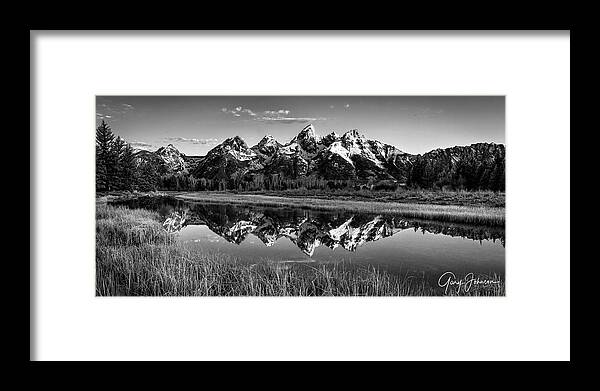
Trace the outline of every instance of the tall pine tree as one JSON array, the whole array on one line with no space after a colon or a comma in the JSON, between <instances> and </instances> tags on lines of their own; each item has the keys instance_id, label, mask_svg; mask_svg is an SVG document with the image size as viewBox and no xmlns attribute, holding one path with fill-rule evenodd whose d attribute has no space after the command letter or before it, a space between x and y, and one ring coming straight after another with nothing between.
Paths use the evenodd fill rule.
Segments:
<instances>
[{"instance_id":1,"label":"tall pine tree","mask_svg":"<svg viewBox=\"0 0 600 391\"><path fill-rule=\"evenodd\" d=\"M122 154L126 144L122 138L116 137L113 141L111 148L111 152L113 160L112 170L111 174L113 179L112 184L114 189L123 190L124 174L122 164Z\"/></svg>"},{"instance_id":2,"label":"tall pine tree","mask_svg":"<svg viewBox=\"0 0 600 391\"><path fill-rule=\"evenodd\" d=\"M115 138L109 125L103 120L101 124L96 129L96 189L102 191L109 191L114 189L114 173L116 170L116 164L112 146Z\"/></svg>"},{"instance_id":3,"label":"tall pine tree","mask_svg":"<svg viewBox=\"0 0 600 391\"><path fill-rule=\"evenodd\" d=\"M135 160L134 151L130 144L125 144L121 154L120 159L119 165L121 170L121 183L122 189L130 191L134 190L136 182L136 164Z\"/></svg>"}]
</instances>

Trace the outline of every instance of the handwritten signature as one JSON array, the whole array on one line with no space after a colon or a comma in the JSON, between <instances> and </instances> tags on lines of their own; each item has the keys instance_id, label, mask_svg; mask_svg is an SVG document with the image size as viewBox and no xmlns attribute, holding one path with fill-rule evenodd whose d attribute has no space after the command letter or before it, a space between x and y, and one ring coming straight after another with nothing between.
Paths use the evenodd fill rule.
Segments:
<instances>
[{"instance_id":1,"label":"handwritten signature","mask_svg":"<svg viewBox=\"0 0 600 391\"><path fill-rule=\"evenodd\" d=\"M448 294L449 289L456 289L456 293L460 293L461 289L466 293L470 291L474 286L499 284L502 281L488 278L483 278L475 277L473 272L466 274L462 279L457 279L455 273L448 271L443 273L438 280L438 286L445 288L443 293Z\"/></svg>"}]
</instances>

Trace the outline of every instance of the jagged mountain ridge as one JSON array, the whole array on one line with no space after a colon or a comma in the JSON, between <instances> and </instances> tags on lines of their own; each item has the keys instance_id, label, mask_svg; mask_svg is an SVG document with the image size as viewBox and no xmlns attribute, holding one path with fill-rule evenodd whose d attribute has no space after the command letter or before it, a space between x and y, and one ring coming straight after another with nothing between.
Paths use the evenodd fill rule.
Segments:
<instances>
[{"instance_id":1,"label":"jagged mountain ridge","mask_svg":"<svg viewBox=\"0 0 600 391\"><path fill-rule=\"evenodd\" d=\"M442 149L437 149L415 157L412 162L412 167L409 174L409 180L412 185L425 188L440 187L451 183L468 188L484 188L494 190L504 190L505 174L505 148L503 144L487 143L477 143L464 147L454 147Z\"/></svg>"},{"instance_id":2,"label":"jagged mountain ridge","mask_svg":"<svg viewBox=\"0 0 600 391\"><path fill-rule=\"evenodd\" d=\"M166 145L168 146L161 147L155 151L139 150L134 154L136 163L138 167L143 164L150 164L155 168L156 172L162 174L166 173L183 172L187 170L187 166L185 160L185 155L171 144Z\"/></svg>"},{"instance_id":3,"label":"jagged mountain ridge","mask_svg":"<svg viewBox=\"0 0 600 391\"><path fill-rule=\"evenodd\" d=\"M369 178L406 180L410 161L412 155L406 153L393 146L374 140L368 140L356 130L351 130L340 136L334 132L321 136L317 134L313 125L309 124L287 143L281 144L270 135L266 136L254 146L250 147L238 136L228 139L211 150L192 172L195 177L211 179L228 179L233 176L242 177L257 174L280 174L285 177L294 179L311 176L327 179L365 179Z\"/></svg>"},{"instance_id":4,"label":"jagged mountain ridge","mask_svg":"<svg viewBox=\"0 0 600 391\"><path fill-rule=\"evenodd\" d=\"M186 166L183 154L176 148L172 144L168 144L166 147L162 147L158 149L155 153L162 159L163 163L167 166L169 170L177 172L186 170Z\"/></svg>"},{"instance_id":5,"label":"jagged mountain ridge","mask_svg":"<svg viewBox=\"0 0 600 391\"><path fill-rule=\"evenodd\" d=\"M255 145L251 147L239 136L229 138L213 148L204 156L189 157L179 151L171 144L154 152L140 151L136 153L138 162L149 163L159 175L185 173L197 179L206 179L220 181L251 181L255 178L268 177L275 174L284 179L315 178L329 180L389 180L424 188L449 186L455 188L504 190L505 148L503 144L481 143L435 150L419 155L409 154L392 145L368 139L355 128L340 135L334 132L320 136L311 123L305 127L287 143L281 143L270 135L265 136Z\"/></svg>"}]
</instances>

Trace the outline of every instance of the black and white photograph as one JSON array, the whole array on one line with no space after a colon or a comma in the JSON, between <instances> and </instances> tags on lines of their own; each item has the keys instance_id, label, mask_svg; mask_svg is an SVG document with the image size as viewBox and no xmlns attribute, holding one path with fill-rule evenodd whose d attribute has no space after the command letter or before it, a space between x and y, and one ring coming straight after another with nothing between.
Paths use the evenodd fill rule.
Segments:
<instances>
[{"instance_id":1,"label":"black and white photograph","mask_svg":"<svg viewBox=\"0 0 600 391\"><path fill-rule=\"evenodd\" d=\"M501 96L96 96L96 295L106 296L505 296L505 98Z\"/></svg>"},{"instance_id":2,"label":"black and white photograph","mask_svg":"<svg viewBox=\"0 0 600 391\"><path fill-rule=\"evenodd\" d=\"M30 31L30 361L257 363L413 362L570 361L571 302L570 241L570 30L451 30L132 30Z\"/></svg>"}]
</instances>

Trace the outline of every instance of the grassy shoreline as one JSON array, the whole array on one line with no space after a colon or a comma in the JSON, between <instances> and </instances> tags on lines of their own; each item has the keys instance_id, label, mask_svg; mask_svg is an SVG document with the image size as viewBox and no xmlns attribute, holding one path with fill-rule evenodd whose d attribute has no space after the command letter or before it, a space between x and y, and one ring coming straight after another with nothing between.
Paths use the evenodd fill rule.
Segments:
<instances>
[{"instance_id":1,"label":"grassy shoreline","mask_svg":"<svg viewBox=\"0 0 600 391\"><path fill-rule=\"evenodd\" d=\"M269 190L250 192L244 192L244 194L249 194L275 196L294 198L301 198L308 197L313 198L358 201L367 201L388 203L393 202L402 203L448 205L475 206L505 207L505 193L486 191L442 191L426 190L406 189L398 191L389 191L381 190L377 191L363 190L351 190L341 189L330 191L298 189L289 189L287 190Z\"/></svg>"},{"instance_id":2,"label":"grassy shoreline","mask_svg":"<svg viewBox=\"0 0 600 391\"><path fill-rule=\"evenodd\" d=\"M444 294L442 288L430 285L422 277L394 275L374 268L353 268L342 264L317 266L268 262L253 265L242 263L224 254L207 252L178 243L174 237L163 230L157 213L146 210L112 206L98 201L96 205L96 296L321 296L436 296ZM459 295L504 296L504 282L490 287L480 287ZM451 296L458 293L450 291Z\"/></svg>"},{"instance_id":3,"label":"grassy shoreline","mask_svg":"<svg viewBox=\"0 0 600 391\"><path fill-rule=\"evenodd\" d=\"M486 191L449 191L415 190L389 191L347 190L343 189L330 191L297 189L289 189L287 190L267 190L242 192L234 191L206 191L202 192L180 191L129 192L123 191L117 191L98 193L96 197L106 197L115 199L134 198L143 195L157 194L161 195L194 194L198 193L213 194L228 194L272 196L287 198L313 198L342 201L366 201L386 203L394 202L401 203L447 205L470 206L505 207L505 193Z\"/></svg>"},{"instance_id":4,"label":"grassy shoreline","mask_svg":"<svg viewBox=\"0 0 600 391\"><path fill-rule=\"evenodd\" d=\"M399 214L408 218L431 220L437 221L480 225L497 226L501 227L505 225L505 207L453 205L446 205L400 202L389 202L367 201L305 197L286 197L256 194L240 194L221 192L197 192L191 193L179 192L172 194L175 198L191 201L222 203L248 204L269 207L283 207L288 206L319 210L337 210L341 209L359 212Z\"/></svg>"}]
</instances>

